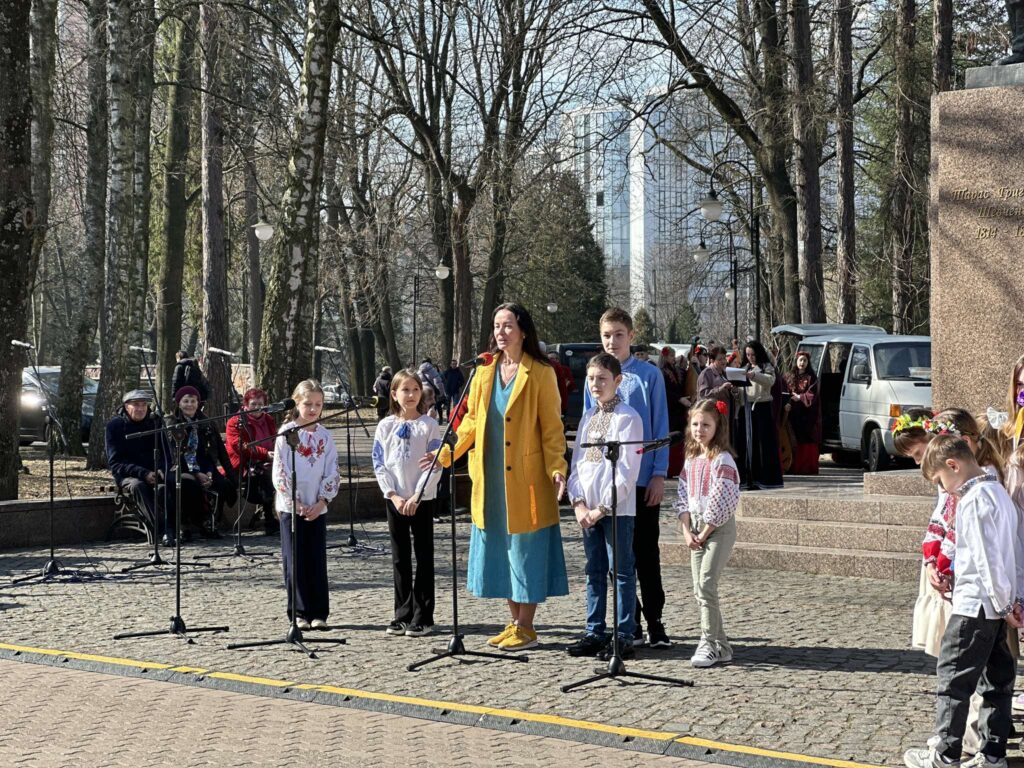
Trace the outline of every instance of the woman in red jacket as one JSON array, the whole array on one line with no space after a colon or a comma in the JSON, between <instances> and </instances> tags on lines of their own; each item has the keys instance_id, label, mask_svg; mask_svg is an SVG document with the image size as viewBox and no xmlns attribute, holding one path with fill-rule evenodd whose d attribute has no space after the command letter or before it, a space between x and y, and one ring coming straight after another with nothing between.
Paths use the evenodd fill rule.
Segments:
<instances>
[{"instance_id":1,"label":"woman in red jacket","mask_svg":"<svg viewBox=\"0 0 1024 768\"><path fill-rule=\"evenodd\" d=\"M232 468L240 473L242 494L246 500L259 505L264 514L264 530L267 535L278 535L280 526L274 512L275 493L271 473L273 457L273 440L247 447L249 443L272 437L276 434L277 426L273 417L266 413L249 413L264 407L268 400L266 393L260 388L250 388L243 396L243 411L229 419L226 426L227 448Z\"/></svg>"}]
</instances>

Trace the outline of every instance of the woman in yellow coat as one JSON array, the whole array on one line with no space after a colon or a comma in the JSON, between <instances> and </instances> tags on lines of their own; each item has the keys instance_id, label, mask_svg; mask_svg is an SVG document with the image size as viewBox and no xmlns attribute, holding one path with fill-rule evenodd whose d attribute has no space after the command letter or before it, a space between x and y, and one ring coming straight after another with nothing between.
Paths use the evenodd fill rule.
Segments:
<instances>
[{"instance_id":1,"label":"woman in yellow coat","mask_svg":"<svg viewBox=\"0 0 1024 768\"><path fill-rule=\"evenodd\" d=\"M560 399L555 372L540 349L536 328L527 310L516 303L499 305L493 316L493 343L495 361L478 369L467 397L467 411L457 431L456 459L469 452L468 466L472 483L472 522L467 588L477 597L506 598L512 618L505 630L487 642L506 650L521 650L537 645L537 634L533 625L537 604L552 596L569 594L559 523L558 502L564 494L567 471L563 426L560 416ZM441 458L444 465L451 463L446 451Z\"/></svg>"}]
</instances>

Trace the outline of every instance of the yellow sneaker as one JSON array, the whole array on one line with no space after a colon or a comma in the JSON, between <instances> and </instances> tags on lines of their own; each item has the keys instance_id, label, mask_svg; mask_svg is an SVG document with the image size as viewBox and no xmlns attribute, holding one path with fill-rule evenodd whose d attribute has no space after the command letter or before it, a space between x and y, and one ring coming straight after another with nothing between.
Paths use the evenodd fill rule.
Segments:
<instances>
[{"instance_id":1,"label":"yellow sneaker","mask_svg":"<svg viewBox=\"0 0 1024 768\"><path fill-rule=\"evenodd\" d=\"M503 630L501 633L487 640L487 644L493 647L499 647L501 643L512 635L515 630L515 624L509 623Z\"/></svg>"},{"instance_id":2,"label":"yellow sneaker","mask_svg":"<svg viewBox=\"0 0 1024 768\"><path fill-rule=\"evenodd\" d=\"M519 651L528 649L539 645L536 631L523 628L519 626L515 626L512 634L498 645L499 649L510 651Z\"/></svg>"}]
</instances>

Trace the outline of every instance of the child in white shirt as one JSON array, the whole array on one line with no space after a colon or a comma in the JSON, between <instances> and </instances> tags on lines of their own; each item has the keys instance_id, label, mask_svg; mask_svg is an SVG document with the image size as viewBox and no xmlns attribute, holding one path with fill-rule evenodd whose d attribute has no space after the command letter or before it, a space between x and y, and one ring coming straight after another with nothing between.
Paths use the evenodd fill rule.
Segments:
<instances>
[{"instance_id":1,"label":"child in white shirt","mask_svg":"<svg viewBox=\"0 0 1024 768\"><path fill-rule=\"evenodd\" d=\"M313 423L319 418L323 408L323 390L316 380L304 380L295 389L291 396L296 403L291 420L283 425L280 432L295 426L303 427L296 432L298 444L294 451L296 479L295 497L296 509L292 509L292 470L293 450L283 435L276 438L272 474L276 493L275 506L281 519L281 540L289 620L294 608L297 627L303 631L311 629L326 630L329 607L326 546L326 515L328 503L339 493L339 479L337 451L331 434L322 425ZM296 604L292 605L292 548L291 544L293 513L301 519L294 519L296 560L294 571Z\"/></svg>"},{"instance_id":2,"label":"child in white shirt","mask_svg":"<svg viewBox=\"0 0 1024 768\"><path fill-rule=\"evenodd\" d=\"M433 630L435 601L433 547L434 502L441 473L439 465L429 477L419 466L419 458L440 448L440 434L437 421L425 413L424 386L418 374L407 370L396 373L391 382L389 396L389 415L377 424L372 453L373 465L378 484L385 498L394 572L394 617L386 630L386 634L416 637L429 634ZM413 551L416 559L415 579L412 566Z\"/></svg>"},{"instance_id":3,"label":"child in white shirt","mask_svg":"<svg viewBox=\"0 0 1024 768\"><path fill-rule=\"evenodd\" d=\"M583 531L583 540L587 561L587 612L586 633L566 649L571 656L607 656L609 652L606 630L607 575L613 558L612 541L617 543L616 598L618 602L618 641L620 658L633 658L633 637L635 629L636 583L633 538L635 515L634 495L641 464L640 446L635 444L643 439L643 423L639 414L620 399L616 390L622 380L621 363L612 355L602 352L589 361L587 371L587 387L596 404L583 415L579 425L568 484L568 491L577 519ZM612 462L606 458L604 449L598 447L580 448L582 443L633 442L620 448L615 466L616 520L612 521Z\"/></svg>"},{"instance_id":4,"label":"child in white shirt","mask_svg":"<svg viewBox=\"0 0 1024 768\"><path fill-rule=\"evenodd\" d=\"M1007 624L1020 628L1024 612L1020 603L1024 590L1017 573L1016 552L1019 533L1017 512L1011 499L996 479L983 472L966 441L955 434L936 435L927 446L921 464L924 477L939 483L947 493L958 496L954 561L955 576L952 597L952 613L942 640L937 667L938 684L936 725L938 746L908 750L903 757L908 768L939 768L960 763L970 697L977 690L983 696L979 718L982 745L980 751L963 766L1006 768L1006 744L1011 724L1011 702L1017 665L1008 645Z\"/></svg>"},{"instance_id":5,"label":"child in white shirt","mask_svg":"<svg viewBox=\"0 0 1024 768\"><path fill-rule=\"evenodd\" d=\"M676 509L684 539L691 552L691 571L695 596L700 609L701 639L691 659L692 667L704 668L733 660L733 651L724 629L718 596L720 578L736 541L735 513L739 499L739 474L731 452L728 425L728 408L722 401L706 399L698 401L690 410L686 442L684 470L679 479Z\"/></svg>"}]
</instances>

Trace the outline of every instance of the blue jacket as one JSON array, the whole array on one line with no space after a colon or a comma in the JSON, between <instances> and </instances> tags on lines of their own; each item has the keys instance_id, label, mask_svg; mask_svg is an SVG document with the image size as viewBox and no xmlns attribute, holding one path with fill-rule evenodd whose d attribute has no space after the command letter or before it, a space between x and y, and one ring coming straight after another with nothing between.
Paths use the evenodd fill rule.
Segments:
<instances>
[{"instance_id":1,"label":"blue jacket","mask_svg":"<svg viewBox=\"0 0 1024 768\"><path fill-rule=\"evenodd\" d=\"M669 434L668 408L663 375L658 367L632 357L622 364L623 379L618 389L618 396L640 415L643 425L643 440L661 439ZM668 449L664 448L643 455L637 486L646 487L653 476L667 477L668 468ZM584 393L584 413L594 405L594 400L588 387Z\"/></svg>"},{"instance_id":2,"label":"blue jacket","mask_svg":"<svg viewBox=\"0 0 1024 768\"><path fill-rule=\"evenodd\" d=\"M129 440L128 435L153 429L160 426L159 422L150 414L140 422L133 422L123 410L107 423L105 429L105 443L108 466L117 484L128 478L145 479L146 475L154 470L154 447L159 435L153 435Z\"/></svg>"}]
</instances>

